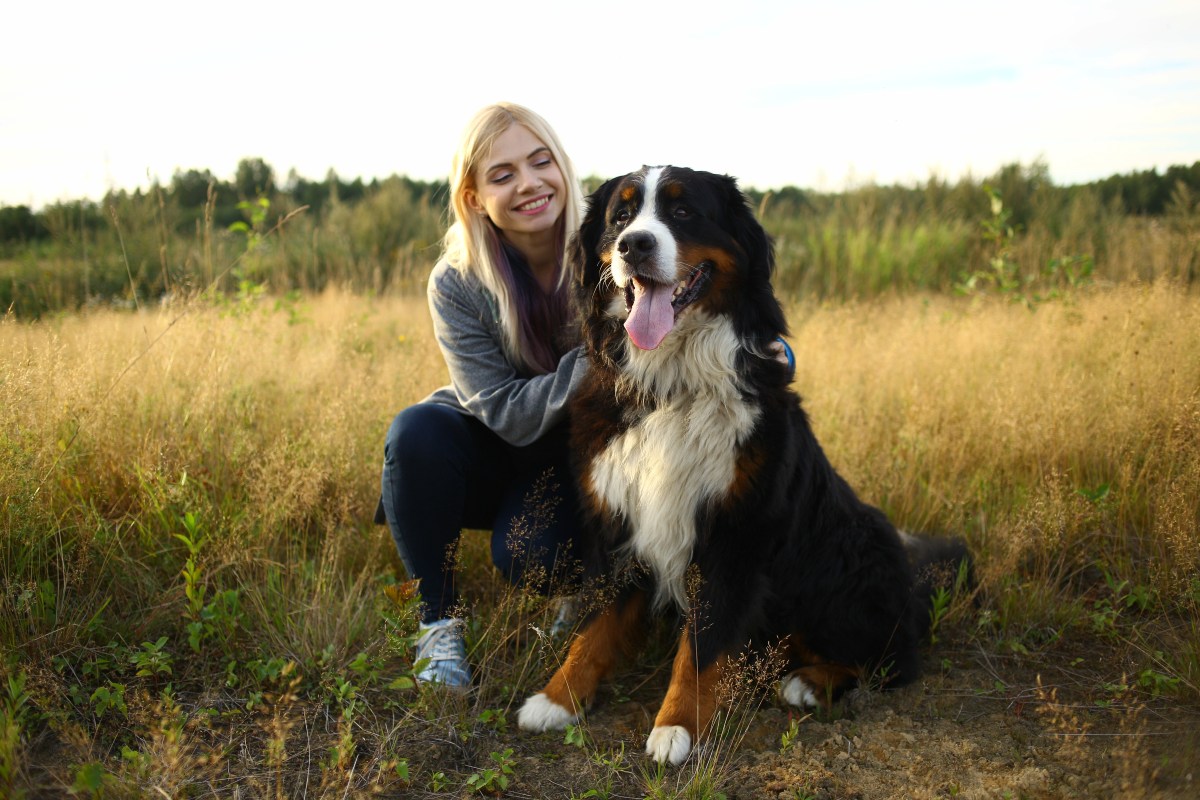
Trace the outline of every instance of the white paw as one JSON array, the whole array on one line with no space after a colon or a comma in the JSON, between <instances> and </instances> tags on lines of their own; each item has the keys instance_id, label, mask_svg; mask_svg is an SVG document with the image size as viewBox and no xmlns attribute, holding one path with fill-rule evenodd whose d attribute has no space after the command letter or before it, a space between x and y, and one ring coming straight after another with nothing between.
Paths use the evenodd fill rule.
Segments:
<instances>
[{"instance_id":1,"label":"white paw","mask_svg":"<svg viewBox=\"0 0 1200 800\"><path fill-rule=\"evenodd\" d=\"M541 732L551 730L560 730L577 721L577 715L551 700L543 693L538 693L528 698L517 713L517 723L521 729L534 732Z\"/></svg>"},{"instance_id":2,"label":"white paw","mask_svg":"<svg viewBox=\"0 0 1200 800\"><path fill-rule=\"evenodd\" d=\"M783 678L780 682L778 690L781 698L790 705L801 708L817 708L819 703L813 689L799 677L790 675Z\"/></svg>"},{"instance_id":3,"label":"white paw","mask_svg":"<svg viewBox=\"0 0 1200 800\"><path fill-rule=\"evenodd\" d=\"M685 760L690 752L692 744L692 738L689 732L682 726L660 726L654 728L647 739L646 753L658 763L669 762L673 765L679 765Z\"/></svg>"}]
</instances>

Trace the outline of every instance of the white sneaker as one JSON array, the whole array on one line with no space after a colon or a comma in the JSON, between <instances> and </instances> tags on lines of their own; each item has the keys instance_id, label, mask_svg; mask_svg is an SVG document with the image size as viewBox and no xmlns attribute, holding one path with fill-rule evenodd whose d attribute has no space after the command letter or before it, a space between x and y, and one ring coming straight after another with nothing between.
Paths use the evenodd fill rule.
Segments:
<instances>
[{"instance_id":1,"label":"white sneaker","mask_svg":"<svg viewBox=\"0 0 1200 800\"><path fill-rule=\"evenodd\" d=\"M421 633L415 644L417 662L426 661L415 677L419 682L442 685L448 688L465 690L470 688L472 681L463 634L464 621L456 618L447 618L427 624L421 623L419 629Z\"/></svg>"},{"instance_id":2,"label":"white sneaker","mask_svg":"<svg viewBox=\"0 0 1200 800\"><path fill-rule=\"evenodd\" d=\"M564 637L574 629L579 620L580 603L577 595L570 595L560 598L557 615L549 630L550 638L557 639Z\"/></svg>"}]
</instances>

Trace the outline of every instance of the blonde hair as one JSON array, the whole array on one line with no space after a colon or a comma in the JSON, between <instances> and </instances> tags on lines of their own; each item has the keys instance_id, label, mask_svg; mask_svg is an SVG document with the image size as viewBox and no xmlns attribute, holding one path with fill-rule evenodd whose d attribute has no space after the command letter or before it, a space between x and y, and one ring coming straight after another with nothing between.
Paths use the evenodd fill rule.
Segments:
<instances>
[{"instance_id":1,"label":"blonde hair","mask_svg":"<svg viewBox=\"0 0 1200 800\"><path fill-rule=\"evenodd\" d=\"M496 139L514 124L523 125L546 146L564 178L564 210L555 228L560 245L560 268L555 292L566 291L569 281L566 251L569 235L580 226L582 195L573 166L554 131L543 118L525 107L513 103L501 102L482 108L467 125L453 158L450 176L450 205L451 223L443 239L443 257L455 266L476 276L495 299L502 335L501 345L509 359L520 371L545 372L552 370L554 365L540 364L530 356L531 344L525 341L513 290L498 262L503 256L496 228L485 214L472 213L466 198L468 190L475 190L476 169L489 154Z\"/></svg>"}]
</instances>

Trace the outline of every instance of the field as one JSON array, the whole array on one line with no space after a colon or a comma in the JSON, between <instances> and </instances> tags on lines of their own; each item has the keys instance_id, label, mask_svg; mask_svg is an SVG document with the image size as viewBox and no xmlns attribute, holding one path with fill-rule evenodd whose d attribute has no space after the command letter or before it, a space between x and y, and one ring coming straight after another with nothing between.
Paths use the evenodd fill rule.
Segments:
<instances>
[{"instance_id":1,"label":"field","mask_svg":"<svg viewBox=\"0 0 1200 800\"><path fill-rule=\"evenodd\" d=\"M1200 760L1200 298L1172 280L1139 281L1059 283L1053 294L995 288L960 296L920 291L789 305L799 390L830 459L860 492L908 529L963 534L977 556L977 587L940 603L922 681L895 693L861 689L833 713L802 718L778 704L754 663L728 677L729 707L705 747L680 769L655 770L640 753L667 676L669 621L646 654L623 669L584 723L566 734L531 736L515 730L515 708L551 671L564 645L543 636L555 606L502 585L491 572L482 535L468 533L461 557L479 688L467 698L414 688L410 677L413 610L388 533L373 525L383 436L393 414L446 380L422 299L393 294L208 294L130 311L103 309L0 322L0 633L5 681L0 692L0 796L199 797L469 796L642 798L1193 797ZM1007 243L1002 231L994 244L1002 276Z\"/></svg>"}]
</instances>

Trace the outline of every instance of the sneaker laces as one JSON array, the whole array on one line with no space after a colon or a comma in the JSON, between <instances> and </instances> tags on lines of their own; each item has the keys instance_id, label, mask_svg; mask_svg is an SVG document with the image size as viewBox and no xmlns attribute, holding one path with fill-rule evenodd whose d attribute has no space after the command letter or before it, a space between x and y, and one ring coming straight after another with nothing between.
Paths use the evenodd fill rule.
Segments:
<instances>
[{"instance_id":1,"label":"sneaker laces","mask_svg":"<svg viewBox=\"0 0 1200 800\"><path fill-rule=\"evenodd\" d=\"M462 632L463 620L449 618L422 626L422 632L416 643L416 660L427 662L418 675L420 679L430 682L434 681L453 686L470 686L470 673L466 658L466 650Z\"/></svg>"},{"instance_id":2,"label":"sneaker laces","mask_svg":"<svg viewBox=\"0 0 1200 800\"><path fill-rule=\"evenodd\" d=\"M430 623L418 639L416 644L418 658L427 658L431 662L454 660L465 658L465 645L459 629L460 621L455 619L448 619Z\"/></svg>"}]
</instances>

